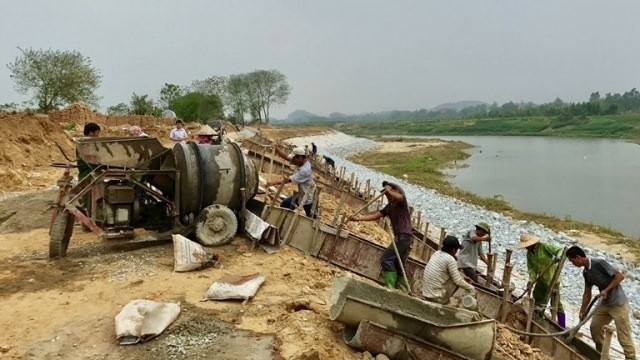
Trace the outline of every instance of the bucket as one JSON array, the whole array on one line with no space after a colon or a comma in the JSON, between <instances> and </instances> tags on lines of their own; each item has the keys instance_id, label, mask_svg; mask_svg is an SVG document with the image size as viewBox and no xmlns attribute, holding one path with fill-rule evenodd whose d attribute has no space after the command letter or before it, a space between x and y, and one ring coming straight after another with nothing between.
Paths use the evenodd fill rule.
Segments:
<instances>
[{"instance_id":1,"label":"bucket","mask_svg":"<svg viewBox=\"0 0 640 360\"><path fill-rule=\"evenodd\" d=\"M475 298L471 295L465 295L462 300L462 304L465 309L470 310L476 310L477 306L477 302Z\"/></svg>"}]
</instances>

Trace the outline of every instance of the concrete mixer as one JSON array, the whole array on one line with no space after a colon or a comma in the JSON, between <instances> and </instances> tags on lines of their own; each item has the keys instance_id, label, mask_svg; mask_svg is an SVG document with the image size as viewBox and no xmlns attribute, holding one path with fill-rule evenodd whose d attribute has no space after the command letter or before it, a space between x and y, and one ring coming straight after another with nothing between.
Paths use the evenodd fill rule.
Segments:
<instances>
[{"instance_id":1,"label":"concrete mixer","mask_svg":"<svg viewBox=\"0 0 640 360\"><path fill-rule=\"evenodd\" d=\"M64 176L57 182L60 189L55 200L50 229L50 258L65 257L76 218L83 226L103 239L125 241L143 240L134 234L135 229L153 230L155 235L145 236L144 240L169 238L172 233L186 235L193 233L198 241L205 245L221 245L230 242L239 226L243 226L244 207L247 201L256 195L258 187L258 174L256 166L250 159L246 158L237 144L204 145L191 142L175 144L171 149L163 147L156 138L130 137L106 137L102 138L82 138L75 140L78 159L93 168L91 173L76 183L70 173L75 164L69 163L51 165L65 168Z\"/></svg>"}]
</instances>

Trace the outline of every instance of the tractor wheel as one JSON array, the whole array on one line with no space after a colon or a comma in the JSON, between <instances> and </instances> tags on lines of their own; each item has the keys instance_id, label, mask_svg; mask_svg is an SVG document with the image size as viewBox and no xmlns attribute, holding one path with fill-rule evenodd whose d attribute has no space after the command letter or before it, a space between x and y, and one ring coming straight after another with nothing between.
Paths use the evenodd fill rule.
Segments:
<instances>
[{"instance_id":1,"label":"tractor wheel","mask_svg":"<svg viewBox=\"0 0 640 360\"><path fill-rule=\"evenodd\" d=\"M58 214L51 227L50 232L49 254L50 258L58 258L65 257L73 230L75 216L67 211L63 211Z\"/></svg>"},{"instance_id":2,"label":"tractor wheel","mask_svg":"<svg viewBox=\"0 0 640 360\"><path fill-rule=\"evenodd\" d=\"M206 246L214 246L225 245L231 242L237 231L238 223L236 216L228 207L220 205L211 205L202 210L196 221L195 235L198 242Z\"/></svg>"}]
</instances>

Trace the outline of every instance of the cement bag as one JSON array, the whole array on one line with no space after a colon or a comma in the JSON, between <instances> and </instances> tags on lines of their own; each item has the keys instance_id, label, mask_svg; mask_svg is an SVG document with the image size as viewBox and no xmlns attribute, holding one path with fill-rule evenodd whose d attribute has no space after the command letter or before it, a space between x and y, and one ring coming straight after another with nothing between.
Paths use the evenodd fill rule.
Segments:
<instances>
[{"instance_id":1,"label":"cement bag","mask_svg":"<svg viewBox=\"0 0 640 360\"><path fill-rule=\"evenodd\" d=\"M174 256L175 260L174 265L174 271L179 272L183 272L195 270L214 263L216 259L207 253L201 245L181 235L177 234L178 235L172 235L174 248Z\"/></svg>"},{"instance_id":2,"label":"cement bag","mask_svg":"<svg viewBox=\"0 0 640 360\"><path fill-rule=\"evenodd\" d=\"M134 300L125 305L115 318L116 337L121 345L129 345L149 340L163 332L178 316L180 312L180 308L179 304L171 303L161 303L149 300Z\"/></svg>"},{"instance_id":3,"label":"cement bag","mask_svg":"<svg viewBox=\"0 0 640 360\"><path fill-rule=\"evenodd\" d=\"M257 273L252 275L247 276L229 275L225 275L211 285L205 295L205 299L215 300L236 299L246 300L252 298L266 279L262 274Z\"/></svg>"}]
</instances>

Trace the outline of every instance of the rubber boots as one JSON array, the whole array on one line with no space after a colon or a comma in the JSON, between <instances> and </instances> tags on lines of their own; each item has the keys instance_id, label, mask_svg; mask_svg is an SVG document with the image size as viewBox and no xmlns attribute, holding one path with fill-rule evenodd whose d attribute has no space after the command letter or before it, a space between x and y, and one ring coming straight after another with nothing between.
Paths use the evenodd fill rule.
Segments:
<instances>
[{"instance_id":1,"label":"rubber boots","mask_svg":"<svg viewBox=\"0 0 640 360\"><path fill-rule=\"evenodd\" d=\"M405 293L408 293L409 291L408 283L406 278L401 276L399 276L397 280L396 287L401 291Z\"/></svg>"},{"instance_id":2,"label":"rubber boots","mask_svg":"<svg viewBox=\"0 0 640 360\"><path fill-rule=\"evenodd\" d=\"M559 326L563 329L566 329L566 317L565 313L558 312L557 315L557 322Z\"/></svg>"},{"instance_id":3,"label":"rubber boots","mask_svg":"<svg viewBox=\"0 0 640 360\"><path fill-rule=\"evenodd\" d=\"M394 271L383 271L383 279L386 287L393 290L395 287L398 277L396 272Z\"/></svg>"}]
</instances>

